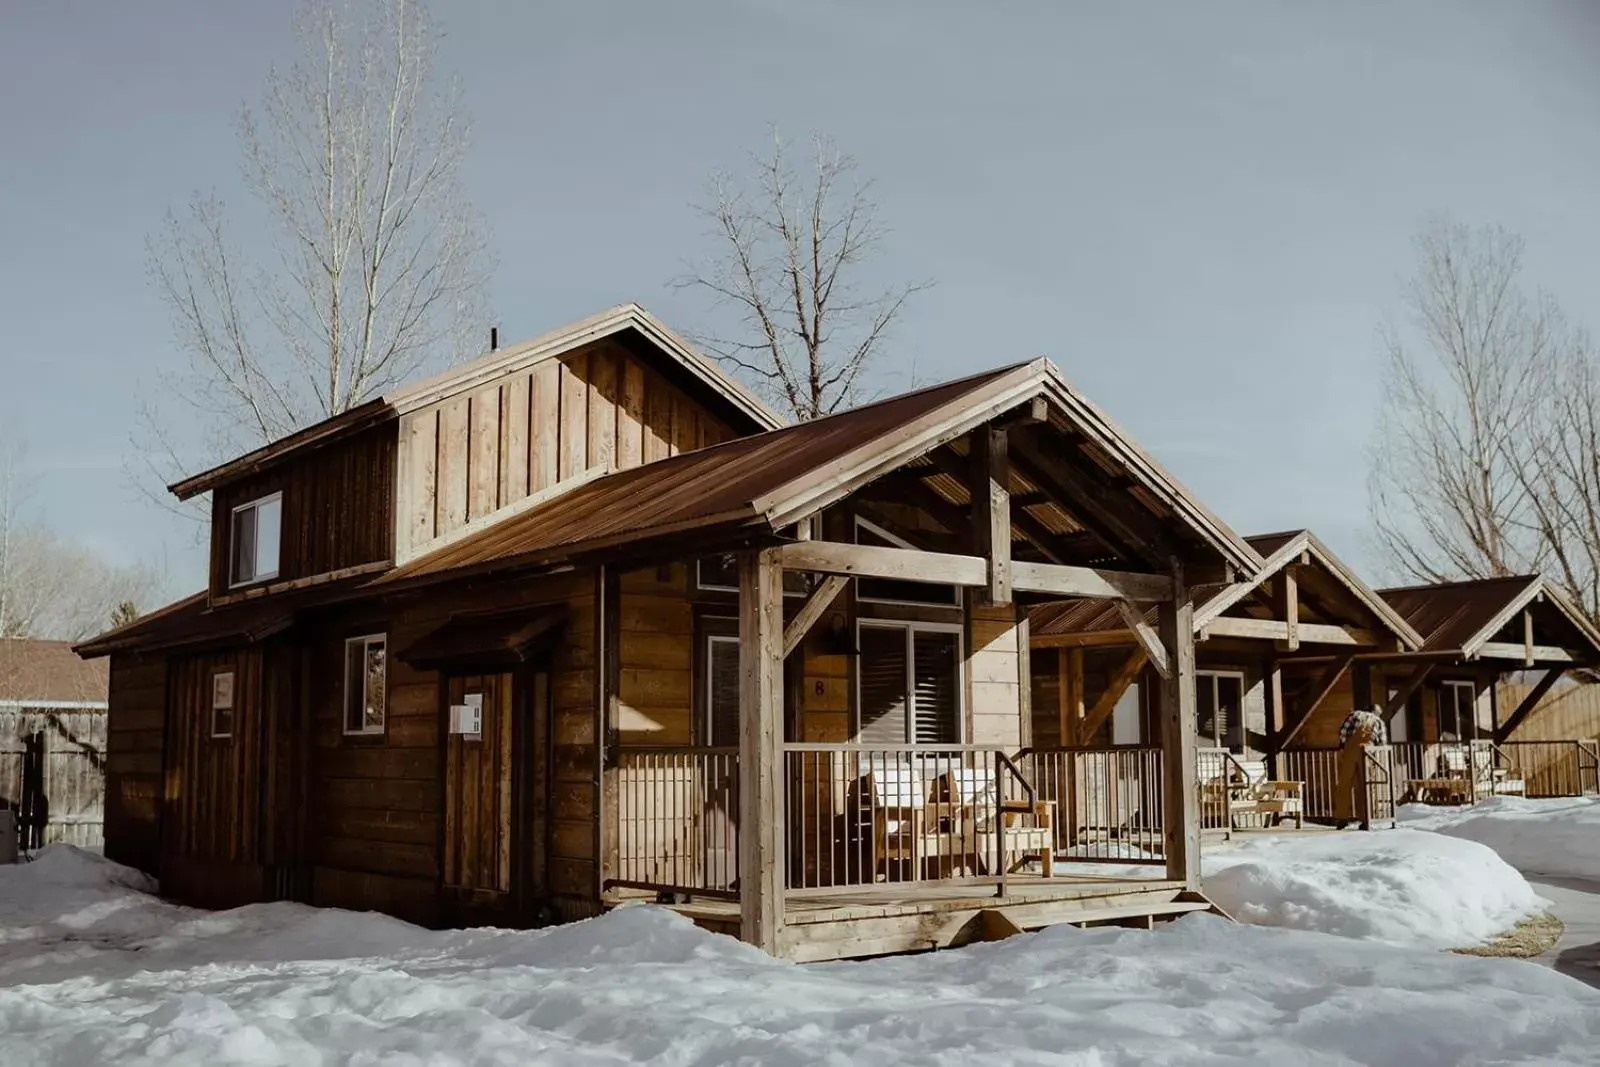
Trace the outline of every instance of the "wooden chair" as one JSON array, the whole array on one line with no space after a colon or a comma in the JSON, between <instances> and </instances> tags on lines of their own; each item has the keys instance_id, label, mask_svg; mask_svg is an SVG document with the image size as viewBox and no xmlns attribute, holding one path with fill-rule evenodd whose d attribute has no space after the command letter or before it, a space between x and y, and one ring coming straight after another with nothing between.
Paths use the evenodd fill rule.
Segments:
<instances>
[{"instance_id":1,"label":"wooden chair","mask_svg":"<svg viewBox=\"0 0 1600 1067\"><path fill-rule=\"evenodd\" d=\"M1231 826L1235 825L1239 816L1249 814L1272 817L1274 825L1281 825L1286 818L1293 817L1297 829L1304 828L1303 782L1269 779L1265 760L1232 760L1232 772L1227 779L1229 820Z\"/></svg>"},{"instance_id":2,"label":"wooden chair","mask_svg":"<svg viewBox=\"0 0 1600 1067\"><path fill-rule=\"evenodd\" d=\"M1472 750L1472 762L1475 787L1477 796L1511 795L1522 796L1526 794L1526 783L1524 779L1513 777L1508 769L1496 765L1494 748L1487 746L1474 746Z\"/></svg>"},{"instance_id":3,"label":"wooden chair","mask_svg":"<svg viewBox=\"0 0 1600 1067\"><path fill-rule=\"evenodd\" d=\"M1032 855L1039 856L1044 877L1053 877L1055 842L1055 802L1046 800L1006 800L996 803L997 791L993 773L986 769L955 768L943 775L935 789L934 804L952 804L954 821L970 841L976 864L981 868L989 857L977 847L979 834L992 837L998 829L1002 864L1007 871L1013 870Z\"/></svg>"},{"instance_id":4,"label":"wooden chair","mask_svg":"<svg viewBox=\"0 0 1600 1067\"><path fill-rule=\"evenodd\" d=\"M891 864L914 863L919 857L919 840L922 835L927 801L927 785L918 766L897 761L873 762L860 782L860 799L871 828L876 880L890 880Z\"/></svg>"},{"instance_id":5,"label":"wooden chair","mask_svg":"<svg viewBox=\"0 0 1600 1067\"><path fill-rule=\"evenodd\" d=\"M1438 768L1434 776L1408 779L1408 785L1413 798L1423 803L1467 804L1472 802L1475 784L1470 769L1471 762L1466 750L1458 745L1441 749L1438 756Z\"/></svg>"}]
</instances>

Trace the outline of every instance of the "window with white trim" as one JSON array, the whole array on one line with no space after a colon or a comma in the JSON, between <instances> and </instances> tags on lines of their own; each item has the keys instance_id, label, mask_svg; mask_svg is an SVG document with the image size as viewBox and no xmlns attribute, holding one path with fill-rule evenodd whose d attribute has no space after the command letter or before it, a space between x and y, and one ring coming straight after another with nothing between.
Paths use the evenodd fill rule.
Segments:
<instances>
[{"instance_id":1,"label":"window with white trim","mask_svg":"<svg viewBox=\"0 0 1600 1067\"><path fill-rule=\"evenodd\" d=\"M230 585L237 586L255 583L276 577L279 573L281 540L282 494L275 493L233 508L230 527Z\"/></svg>"},{"instance_id":2,"label":"window with white trim","mask_svg":"<svg viewBox=\"0 0 1600 1067\"><path fill-rule=\"evenodd\" d=\"M231 738L234 726L235 691L235 676L232 671L216 672L212 675L211 736L215 738Z\"/></svg>"},{"instance_id":3,"label":"window with white trim","mask_svg":"<svg viewBox=\"0 0 1600 1067\"><path fill-rule=\"evenodd\" d=\"M1244 676L1241 672L1197 671L1196 676L1197 717L1198 734L1203 744L1238 752L1243 750L1243 708Z\"/></svg>"},{"instance_id":4,"label":"window with white trim","mask_svg":"<svg viewBox=\"0 0 1600 1067\"><path fill-rule=\"evenodd\" d=\"M963 730L962 639L960 626L859 619L857 674L857 740L863 744L897 745L906 744L933 745L960 743Z\"/></svg>"},{"instance_id":5,"label":"window with white trim","mask_svg":"<svg viewBox=\"0 0 1600 1067\"><path fill-rule=\"evenodd\" d=\"M1440 741L1470 741L1478 736L1476 713L1477 694L1476 685L1470 681L1446 681L1440 684L1438 703L1438 728Z\"/></svg>"},{"instance_id":6,"label":"window with white trim","mask_svg":"<svg viewBox=\"0 0 1600 1067\"><path fill-rule=\"evenodd\" d=\"M961 606L961 589L956 586L895 579L871 578L857 578L856 597L858 601L866 602L956 607ZM916 546L863 518L855 516L855 540L857 544L915 550Z\"/></svg>"},{"instance_id":7,"label":"window with white trim","mask_svg":"<svg viewBox=\"0 0 1600 1067\"><path fill-rule=\"evenodd\" d=\"M345 678L344 733L349 734L382 734L385 726L387 690L386 683L386 635L379 634L350 638L345 643Z\"/></svg>"},{"instance_id":8,"label":"window with white trim","mask_svg":"<svg viewBox=\"0 0 1600 1067\"><path fill-rule=\"evenodd\" d=\"M695 564L695 580L697 588L703 591L722 592L737 594L739 590L738 557L733 553L724 553L697 560ZM811 575L801 571L785 570L783 574L783 588L785 597L805 596L811 588Z\"/></svg>"}]
</instances>

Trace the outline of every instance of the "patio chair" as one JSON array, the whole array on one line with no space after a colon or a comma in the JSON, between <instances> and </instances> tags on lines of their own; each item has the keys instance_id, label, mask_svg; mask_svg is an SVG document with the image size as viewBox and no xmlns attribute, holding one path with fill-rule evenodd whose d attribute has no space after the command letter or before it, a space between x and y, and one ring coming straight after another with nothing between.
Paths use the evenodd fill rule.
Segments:
<instances>
[{"instance_id":1,"label":"patio chair","mask_svg":"<svg viewBox=\"0 0 1600 1067\"><path fill-rule=\"evenodd\" d=\"M1233 760L1233 772L1228 779L1228 805L1230 824L1236 824L1240 815L1261 815L1273 819L1273 825L1281 825L1286 818L1293 818L1297 829L1304 828L1303 781L1270 780L1265 760Z\"/></svg>"}]
</instances>

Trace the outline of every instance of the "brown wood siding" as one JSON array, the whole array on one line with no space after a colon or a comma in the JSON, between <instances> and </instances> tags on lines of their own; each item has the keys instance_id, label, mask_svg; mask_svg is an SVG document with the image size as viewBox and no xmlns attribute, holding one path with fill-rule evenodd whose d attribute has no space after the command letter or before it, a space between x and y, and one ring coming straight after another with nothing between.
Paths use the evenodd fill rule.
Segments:
<instances>
[{"instance_id":1,"label":"brown wood siding","mask_svg":"<svg viewBox=\"0 0 1600 1067\"><path fill-rule=\"evenodd\" d=\"M607 340L555 360L547 360L470 394L451 398L403 416L399 430L397 547L402 557L429 541L594 467L628 468L732 438L731 430L636 356Z\"/></svg>"},{"instance_id":2,"label":"brown wood siding","mask_svg":"<svg viewBox=\"0 0 1600 1067\"><path fill-rule=\"evenodd\" d=\"M312 761L308 806L318 814L311 822L308 845L314 866L312 898L318 905L380 909L423 924L444 921L439 888L448 875L439 849L447 833L445 789L441 773L447 743L441 673L407 666L397 654L460 611L565 604L570 614L562 638L550 656L549 717L531 701L515 703L529 714L528 775L531 817L522 839L532 855L511 857L513 868L524 859L535 883L526 887L530 895L554 894L556 911L567 918L597 911L593 857L595 760L592 578L567 575L492 586L441 589L394 604L344 608L318 622L312 649L312 677L322 679L312 693ZM367 633L386 633L388 644L386 729L382 736L345 735L342 728L344 639Z\"/></svg>"},{"instance_id":3,"label":"brown wood siding","mask_svg":"<svg viewBox=\"0 0 1600 1067\"><path fill-rule=\"evenodd\" d=\"M695 737L696 716L692 698L695 657L693 606L686 592L689 567L678 566L634 572L621 576L618 706L616 727L622 744L675 745L704 744L704 737Z\"/></svg>"},{"instance_id":4,"label":"brown wood siding","mask_svg":"<svg viewBox=\"0 0 1600 1067\"><path fill-rule=\"evenodd\" d=\"M1510 737L1510 741L1544 741L1589 739L1600 738L1600 685L1589 683L1555 688L1545 695ZM1499 688L1499 708L1502 721L1509 717L1532 687L1527 684L1504 683Z\"/></svg>"},{"instance_id":5,"label":"brown wood siding","mask_svg":"<svg viewBox=\"0 0 1600 1067\"><path fill-rule=\"evenodd\" d=\"M396 426L391 422L371 428L257 475L222 486L213 493L211 541L211 588L213 597L230 594L231 522L232 508L274 493L283 493L279 575L268 583L305 578L393 558Z\"/></svg>"},{"instance_id":6,"label":"brown wood siding","mask_svg":"<svg viewBox=\"0 0 1600 1067\"><path fill-rule=\"evenodd\" d=\"M165 656L117 653L111 656L106 766L105 853L109 859L152 873L158 872L167 672Z\"/></svg>"},{"instance_id":7,"label":"brown wood siding","mask_svg":"<svg viewBox=\"0 0 1600 1067\"><path fill-rule=\"evenodd\" d=\"M182 899L207 906L232 906L262 898L265 890L261 865L263 698L263 649L256 647L176 657L169 664L161 875L165 889ZM232 671L234 691L232 735L220 738L212 736L213 676Z\"/></svg>"}]
</instances>

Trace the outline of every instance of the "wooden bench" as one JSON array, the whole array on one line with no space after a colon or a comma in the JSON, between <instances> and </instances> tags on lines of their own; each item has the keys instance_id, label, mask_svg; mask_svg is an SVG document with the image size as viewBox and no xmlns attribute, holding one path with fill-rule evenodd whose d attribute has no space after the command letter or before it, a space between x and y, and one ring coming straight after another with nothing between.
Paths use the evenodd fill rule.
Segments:
<instances>
[{"instance_id":1,"label":"wooden bench","mask_svg":"<svg viewBox=\"0 0 1600 1067\"><path fill-rule=\"evenodd\" d=\"M992 772L985 769L954 768L936 783L933 804L954 804L956 821L976 835L992 835L998 828L1003 868L1009 872L1034 855L1038 856L1044 877L1052 877L1054 872L1055 828L1055 801L1012 799L997 802L996 784ZM980 866L987 862L988 854L980 852L977 858ZM993 818L999 816L998 827Z\"/></svg>"}]
</instances>

